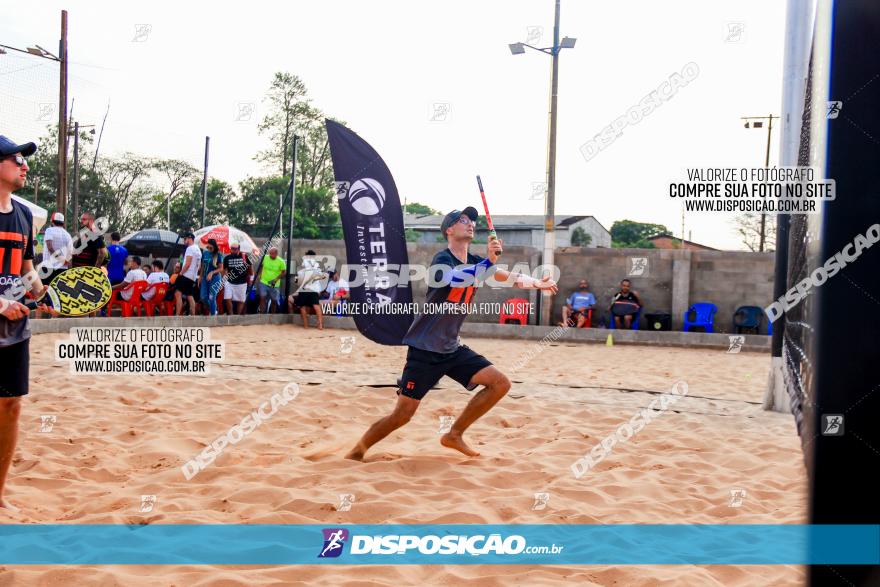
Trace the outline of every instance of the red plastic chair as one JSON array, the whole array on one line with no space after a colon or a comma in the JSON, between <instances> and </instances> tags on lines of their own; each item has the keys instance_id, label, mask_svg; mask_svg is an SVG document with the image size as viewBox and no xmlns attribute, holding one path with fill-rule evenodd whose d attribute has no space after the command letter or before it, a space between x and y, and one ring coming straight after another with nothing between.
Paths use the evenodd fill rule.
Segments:
<instances>
[{"instance_id":1,"label":"red plastic chair","mask_svg":"<svg viewBox=\"0 0 880 587\"><path fill-rule=\"evenodd\" d=\"M592 320L593 310L594 309L590 308L586 310L584 323L579 327L584 328L592 328Z\"/></svg>"},{"instance_id":2,"label":"red plastic chair","mask_svg":"<svg viewBox=\"0 0 880 587\"><path fill-rule=\"evenodd\" d=\"M152 291L154 295L149 299L144 299L142 294L141 298L144 309L147 316L152 316L161 315L165 306L164 299L170 283L158 282L149 286L144 292Z\"/></svg>"},{"instance_id":3,"label":"red plastic chair","mask_svg":"<svg viewBox=\"0 0 880 587\"><path fill-rule=\"evenodd\" d=\"M108 308L108 316L114 305L120 306L123 317L131 317L134 311L141 317L141 306L142 302L141 297L142 292L149 286L148 282L144 280L131 282L127 287L122 290L113 290ZM119 294L123 291L132 291L129 300L125 300Z\"/></svg>"},{"instance_id":4,"label":"red plastic chair","mask_svg":"<svg viewBox=\"0 0 880 587\"><path fill-rule=\"evenodd\" d=\"M522 325L528 325L529 309L529 300L522 298L513 298L504 302L502 305L499 321L500 324L507 324L513 322L517 322Z\"/></svg>"}]
</instances>

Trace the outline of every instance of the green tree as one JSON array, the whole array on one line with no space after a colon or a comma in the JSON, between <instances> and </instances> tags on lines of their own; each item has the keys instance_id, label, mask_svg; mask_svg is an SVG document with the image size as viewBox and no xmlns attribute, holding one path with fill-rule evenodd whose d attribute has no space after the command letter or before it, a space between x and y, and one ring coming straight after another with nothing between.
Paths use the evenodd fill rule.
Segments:
<instances>
[{"instance_id":1,"label":"green tree","mask_svg":"<svg viewBox=\"0 0 880 587\"><path fill-rule=\"evenodd\" d=\"M269 176L271 177L248 178L240 182L239 187L240 197L230 205L229 214L238 223L238 227L248 232L253 236L267 236L272 230L280 204L288 188L289 178L282 176Z\"/></svg>"},{"instance_id":2,"label":"green tree","mask_svg":"<svg viewBox=\"0 0 880 587\"><path fill-rule=\"evenodd\" d=\"M654 248L654 244L647 240L648 238L663 234L669 234L669 230L664 225L647 223L642 223L629 220L621 220L613 223L610 232L612 239L612 247L617 248Z\"/></svg>"},{"instance_id":3,"label":"green tree","mask_svg":"<svg viewBox=\"0 0 880 587\"><path fill-rule=\"evenodd\" d=\"M341 223L334 190L323 188L303 186L297 189L294 214L294 227L293 236L299 238L310 238L333 239L342 238ZM301 231L301 227L305 227L307 220L313 222L317 229L316 233L308 235Z\"/></svg>"},{"instance_id":4,"label":"green tree","mask_svg":"<svg viewBox=\"0 0 880 587\"><path fill-rule=\"evenodd\" d=\"M192 180L186 188L178 191L177 196L171 200L171 219L170 230L175 231L194 230L201 227L201 200L202 184L201 180ZM230 218L230 209L239 198L232 186L221 180L214 178L209 178L206 197L206 206L205 225L224 224L231 224L239 228L235 218ZM160 220L152 225L165 228L166 224L166 194L161 194L154 195L154 203L159 212L158 216Z\"/></svg>"},{"instance_id":5,"label":"green tree","mask_svg":"<svg viewBox=\"0 0 880 587\"><path fill-rule=\"evenodd\" d=\"M271 176L273 177L249 178L240 183L241 197L230 205L228 215L240 224L242 229L250 232L254 236L269 236L275 223L279 208L287 191L289 183L289 177ZM293 238L341 238L340 221L335 199L335 193L331 190L297 186L294 214ZM281 231L286 233L288 221L286 211L282 220Z\"/></svg>"},{"instance_id":6,"label":"green tree","mask_svg":"<svg viewBox=\"0 0 880 587\"><path fill-rule=\"evenodd\" d=\"M440 212L426 205L415 202L405 204L404 209L406 213L417 215L436 215L440 214Z\"/></svg>"},{"instance_id":7,"label":"green tree","mask_svg":"<svg viewBox=\"0 0 880 587\"><path fill-rule=\"evenodd\" d=\"M330 189L333 185L333 172L328 139L326 131L324 112L307 105L297 125L297 134L300 138L297 153L297 169L301 185L315 189Z\"/></svg>"},{"instance_id":8,"label":"green tree","mask_svg":"<svg viewBox=\"0 0 880 587\"><path fill-rule=\"evenodd\" d=\"M200 171L187 162L175 159L158 159L153 161L153 169L165 184L165 189L153 196L154 205L150 219L150 227L166 227L170 230L192 229L191 221L183 225L184 217L192 204L194 189L201 193L201 182L198 178ZM193 216L200 219L200 205ZM171 221L169 225L169 207L171 212ZM194 183L198 184L197 188L192 187ZM182 211L186 206L186 212Z\"/></svg>"},{"instance_id":9,"label":"green tree","mask_svg":"<svg viewBox=\"0 0 880 587\"><path fill-rule=\"evenodd\" d=\"M127 153L117 158L99 158L96 167L99 182L94 192L81 194L80 210L92 210L96 216L107 216L112 227L121 232L136 230L153 223L149 205L157 189L148 182L153 168L151 159L131 153Z\"/></svg>"},{"instance_id":10,"label":"green tree","mask_svg":"<svg viewBox=\"0 0 880 587\"><path fill-rule=\"evenodd\" d=\"M288 175L290 169L289 165L293 138L298 124L308 108L307 93L306 86L299 77L286 72L276 72L265 99L269 104L269 111L258 126L259 134L267 134L271 144L270 148L257 154L255 159L276 166L281 176Z\"/></svg>"},{"instance_id":11,"label":"green tree","mask_svg":"<svg viewBox=\"0 0 880 587\"><path fill-rule=\"evenodd\" d=\"M572 246L585 247L589 246L593 238L581 227L576 227L572 232L571 238L571 242Z\"/></svg>"}]
</instances>

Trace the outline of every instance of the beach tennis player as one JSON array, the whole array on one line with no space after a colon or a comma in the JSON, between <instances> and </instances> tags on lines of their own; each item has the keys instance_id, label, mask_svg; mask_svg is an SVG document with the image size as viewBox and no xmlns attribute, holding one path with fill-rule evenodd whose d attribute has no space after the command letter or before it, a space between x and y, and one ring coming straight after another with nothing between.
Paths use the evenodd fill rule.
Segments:
<instances>
[{"instance_id":1,"label":"beach tennis player","mask_svg":"<svg viewBox=\"0 0 880 587\"><path fill-rule=\"evenodd\" d=\"M447 433L441 437L441 444L475 458L480 454L465 443L462 435L472 424L494 406L510 389L511 381L487 359L460 342L459 331L468 314L462 311L418 313L403 340L409 346L406 363L398 386L396 405L391 413L373 424L346 457L361 461L369 448L411 420L425 394L445 375L453 379L470 391L483 386L471 399ZM440 228L447 239L448 247L434 256L430 270L439 268L442 273L434 276L434 282L442 285L428 287L427 301L431 306L471 304L481 277L497 260L502 251L502 241L491 239L488 245L488 259L469 253L469 245L473 241L478 213L474 207L448 213ZM497 269L493 278L499 282L506 282L523 289L541 289L556 293L558 285L548 276L541 280Z\"/></svg>"},{"instance_id":2,"label":"beach tennis player","mask_svg":"<svg viewBox=\"0 0 880 587\"><path fill-rule=\"evenodd\" d=\"M31 334L28 322L29 310L21 301L27 287L39 299L46 290L34 269L34 242L32 213L28 207L12 199L12 193L24 188L29 168L25 159L36 151L35 143L19 145L0 134L0 508L12 507L3 497L6 478L11 465L18 434L18 424L21 408L21 397L29 393L29 341ZM20 278L28 274L27 284Z\"/></svg>"}]
</instances>

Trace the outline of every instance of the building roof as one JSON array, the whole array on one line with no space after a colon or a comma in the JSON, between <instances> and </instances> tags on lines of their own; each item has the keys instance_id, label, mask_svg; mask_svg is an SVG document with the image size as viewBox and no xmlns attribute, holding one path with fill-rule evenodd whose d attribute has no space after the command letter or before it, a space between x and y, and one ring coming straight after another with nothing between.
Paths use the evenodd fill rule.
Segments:
<instances>
[{"instance_id":1,"label":"building roof","mask_svg":"<svg viewBox=\"0 0 880 587\"><path fill-rule=\"evenodd\" d=\"M682 242L686 245L693 248L697 248L705 250L720 250L718 249L690 241L685 239L681 239L670 234L663 234L650 237L645 240L652 241L662 239L669 239L674 241L678 241Z\"/></svg>"},{"instance_id":2,"label":"building roof","mask_svg":"<svg viewBox=\"0 0 880 587\"><path fill-rule=\"evenodd\" d=\"M493 215L493 224L496 229L513 230L542 230L544 226L544 215ZM445 215L423 215L405 214L405 224L408 228L439 229ZM566 229L573 224L593 216L585 215L555 215L556 227Z\"/></svg>"}]
</instances>

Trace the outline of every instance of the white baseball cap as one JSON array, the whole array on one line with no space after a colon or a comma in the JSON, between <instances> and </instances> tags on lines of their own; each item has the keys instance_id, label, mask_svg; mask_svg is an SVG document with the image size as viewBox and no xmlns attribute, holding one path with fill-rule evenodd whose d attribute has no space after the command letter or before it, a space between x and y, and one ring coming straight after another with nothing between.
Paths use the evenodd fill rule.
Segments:
<instances>
[{"instance_id":1,"label":"white baseball cap","mask_svg":"<svg viewBox=\"0 0 880 587\"><path fill-rule=\"evenodd\" d=\"M51 218L52 223L53 222L64 222L65 220L63 213L59 212L54 212Z\"/></svg>"}]
</instances>

